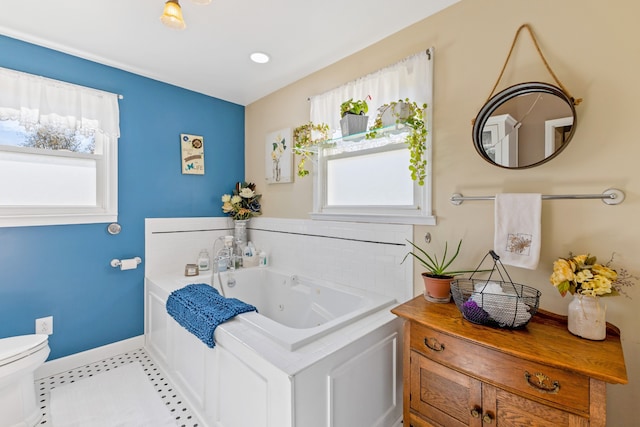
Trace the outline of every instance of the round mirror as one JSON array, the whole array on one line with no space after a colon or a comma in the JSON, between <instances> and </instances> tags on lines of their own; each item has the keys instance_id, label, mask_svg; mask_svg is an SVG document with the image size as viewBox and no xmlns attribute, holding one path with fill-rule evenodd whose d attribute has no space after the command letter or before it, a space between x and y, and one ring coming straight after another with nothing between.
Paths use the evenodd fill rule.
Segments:
<instances>
[{"instance_id":1,"label":"round mirror","mask_svg":"<svg viewBox=\"0 0 640 427\"><path fill-rule=\"evenodd\" d=\"M483 106L475 120L473 128L473 140L476 150L485 160L500 167L512 169L523 169L543 164L558 155L566 146L573 136L577 123L577 119L573 101L560 88L546 83L529 82L515 85L504 90L494 96Z\"/></svg>"}]
</instances>

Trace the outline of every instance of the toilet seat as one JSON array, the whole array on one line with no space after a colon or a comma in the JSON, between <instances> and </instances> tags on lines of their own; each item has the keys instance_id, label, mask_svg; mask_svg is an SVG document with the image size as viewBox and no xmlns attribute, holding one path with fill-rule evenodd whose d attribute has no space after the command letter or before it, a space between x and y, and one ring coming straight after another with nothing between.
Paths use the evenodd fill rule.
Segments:
<instances>
[{"instance_id":1,"label":"toilet seat","mask_svg":"<svg viewBox=\"0 0 640 427\"><path fill-rule=\"evenodd\" d=\"M0 367L19 360L39 351L48 346L48 335L44 334L31 334L0 339Z\"/></svg>"}]
</instances>

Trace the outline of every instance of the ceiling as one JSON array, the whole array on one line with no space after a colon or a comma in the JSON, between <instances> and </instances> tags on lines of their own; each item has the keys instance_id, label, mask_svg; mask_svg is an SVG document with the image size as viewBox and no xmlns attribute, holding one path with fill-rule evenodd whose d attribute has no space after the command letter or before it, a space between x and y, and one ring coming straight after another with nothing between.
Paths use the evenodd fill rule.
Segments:
<instances>
[{"instance_id":1,"label":"ceiling","mask_svg":"<svg viewBox=\"0 0 640 427\"><path fill-rule=\"evenodd\" d=\"M247 105L285 86L360 50L459 1L455 0L323 0L319 1L291 0L214 0L208 5L199 5L187 0L180 0L187 28L183 31L166 28L159 20L164 4L163 0L0 0L3 12L0 16L0 34L54 49L238 104ZM254 64L248 57L254 51L266 52L272 57L268 64Z\"/></svg>"}]
</instances>

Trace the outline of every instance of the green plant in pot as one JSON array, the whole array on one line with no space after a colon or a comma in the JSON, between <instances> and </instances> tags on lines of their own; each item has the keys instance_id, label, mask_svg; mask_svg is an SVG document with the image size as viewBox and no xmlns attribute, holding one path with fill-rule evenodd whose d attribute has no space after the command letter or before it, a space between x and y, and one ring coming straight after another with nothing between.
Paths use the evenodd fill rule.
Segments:
<instances>
[{"instance_id":1,"label":"green plant in pot","mask_svg":"<svg viewBox=\"0 0 640 427\"><path fill-rule=\"evenodd\" d=\"M450 285L454 277L462 274L474 272L476 270L449 270L449 268L459 254L461 248L462 238L458 244L454 254L448 257L448 245L445 241L444 251L441 257L435 254L430 254L412 242L407 240L413 247L416 251L411 251L406 254L402 262L406 260L408 256L412 256L424 267L425 271L421 273L424 281L425 289L424 295L427 300L434 302L449 302L450 298Z\"/></svg>"},{"instance_id":2,"label":"green plant in pot","mask_svg":"<svg viewBox=\"0 0 640 427\"><path fill-rule=\"evenodd\" d=\"M367 132L368 117L366 114L368 111L368 105L366 100L357 100L355 101L351 98L340 105L340 116L341 118L340 122L342 134L343 137L359 133Z\"/></svg>"},{"instance_id":3,"label":"green plant in pot","mask_svg":"<svg viewBox=\"0 0 640 427\"><path fill-rule=\"evenodd\" d=\"M351 99L342 103L340 109L341 109L340 114L342 119L345 115L349 114L358 115L366 115L368 112L368 105L366 100L362 100L354 101L352 97Z\"/></svg>"},{"instance_id":4,"label":"green plant in pot","mask_svg":"<svg viewBox=\"0 0 640 427\"><path fill-rule=\"evenodd\" d=\"M293 132L293 140L294 144L293 149L294 153L301 156L297 168L297 172L298 176L303 177L309 174L309 172L305 167L306 161L311 159L313 155L317 152L317 146L322 143L328 140L329 136L329 126L325 123L316 124L312 122L305 123L307 124L296 127Z\"/></svg>"},{"instance_id":5,"label":"green plant in pot","mask_svg":"<svg viewBox=\"0 0 640 427\"><path fill-rule=\"evenodd\" d=\"M425 116L426 104L419 105L415 102L411 100L407 99L385 104L378 108L378 114L370 131L367 135L368 139L376 138L380 129L393 124L407 126L411 128L411 130L406 137L405 141L410 152L410 161L409 168L412 180L417 181L419 185L424 185L424 181L426 177L426 161L424 158L425 145L427 137L427 132L425 120Z\"/></svg>"}]
</instances>

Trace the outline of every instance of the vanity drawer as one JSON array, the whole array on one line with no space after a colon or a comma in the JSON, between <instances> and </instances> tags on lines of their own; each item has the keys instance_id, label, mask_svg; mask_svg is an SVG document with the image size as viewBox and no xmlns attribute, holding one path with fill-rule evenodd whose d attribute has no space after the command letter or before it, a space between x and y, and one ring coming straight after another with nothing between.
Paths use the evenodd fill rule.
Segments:
<instances>
[{"instance_id":1,"label":"vanity drawer","mask_svg":"<svg viewBox=\"0 0 640 427\"><path fill-rule=\"evenodd\" d=\"M410 344L412 348L430 359L495 386L523 393L536 399L551 402L574 412L585 414L589 414L589 378L585 376L514 357L464 339L445 334L429 327L412 322L410 332Z\"/></svg>"}]
</instances>

